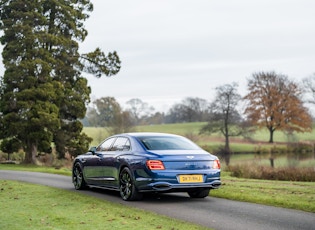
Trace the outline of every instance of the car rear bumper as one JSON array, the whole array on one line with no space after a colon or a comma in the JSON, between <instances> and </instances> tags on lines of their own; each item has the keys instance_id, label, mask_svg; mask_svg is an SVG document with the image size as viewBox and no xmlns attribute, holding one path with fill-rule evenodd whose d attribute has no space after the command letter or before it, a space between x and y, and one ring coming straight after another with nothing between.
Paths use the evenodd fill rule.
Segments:
<instances>
[{"instance_id":1,"label":"car rear bumper","mask_svg":"<svg viewBox=\"0 0 315 230\"><path fill-rule=\"evenodd\" d=\"M140 193L141 192L160 192L183 191L187 191L198 188L205 188L216 189L220 187L221 183L220 179L218 178L219 179L214 179L213 181L206 183L174 183L159 181L160 182L142 183L145 181L140 182L137 187Z\"/></svg>"}]
</instances>

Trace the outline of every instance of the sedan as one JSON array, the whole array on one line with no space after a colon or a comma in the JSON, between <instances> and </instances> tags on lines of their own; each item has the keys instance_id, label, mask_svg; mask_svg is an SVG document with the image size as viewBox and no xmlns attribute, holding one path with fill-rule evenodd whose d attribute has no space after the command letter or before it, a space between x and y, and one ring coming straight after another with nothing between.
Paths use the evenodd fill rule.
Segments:
<instances>
[{"instance_id":1,"label":"sedan","mask_svg":"<svg viewBox=\"0 0 315 230\"><path fill-rule=\"evenodd\" d=\"M195 198L203 198L209 195L210 190L218 188L221 184L220 177L220 162L218 158L202 149L194 143L186 138L178 135L159 133L129 133L114 135L104 140L101 144L96 147L92 147L88 152L75 158L72 169L72 179L75 189L84 189L88 187L95 187L109 189L119 191L123 200L128 201L141 199L144 193L158 193L181 192L187 192L190 197Z\"/></svg>"}]
</instances>

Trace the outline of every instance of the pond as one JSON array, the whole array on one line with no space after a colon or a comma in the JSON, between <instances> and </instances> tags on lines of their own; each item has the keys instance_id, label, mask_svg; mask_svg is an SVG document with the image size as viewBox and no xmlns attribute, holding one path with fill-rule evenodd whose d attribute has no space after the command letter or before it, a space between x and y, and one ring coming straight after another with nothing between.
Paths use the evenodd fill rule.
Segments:
<instances>
[{"instance_id":1,"label":"pond","mask_svg":"<svg viewBox=\"0 0 315 230\"><path fill-rule=\"evenodd\" d=\"M232 154L231 157L230 161L230 165L243 164L256 164L266 166L271 166L271 160L269 159L273 159L273 163L275 168L284 167L315 167L315 154L311 152L307 153L276 153L271 155L270 153L265 153L259 154L255 153L237 154ZM222 158L221 160L224 165L224 161Z\"/></svg>"}]
</instances>

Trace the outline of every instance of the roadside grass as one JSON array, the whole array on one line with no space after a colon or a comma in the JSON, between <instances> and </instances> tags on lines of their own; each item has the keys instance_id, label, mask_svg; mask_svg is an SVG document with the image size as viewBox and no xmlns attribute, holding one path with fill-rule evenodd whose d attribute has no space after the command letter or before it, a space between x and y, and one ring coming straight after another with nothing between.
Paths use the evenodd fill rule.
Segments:
<instances>
[{"instance_id":1,"label":"roadside grass","mask_svg":"<svg viewBox=\"0 0 315 230\"><path fill-rule=\"evenodd\" d=\"M52 167L44 166L31 165L19 164L0 164L0 170L7 170L24 171L39 172L55 174L69 176L71 176L71 169L64 167L57 169Z\"/></svg>"},{"instance_id":2,"label":"roadside grass","mask_svg":"<svg viewBox=\"0 0 315 230\"><path fill-rule=\"evenodd\" d=\"M204 227L156 214L146 211L110 202L74 192L44 186L12 181L0 180L0 201L1 205L0 220L0 229L61 229L66 230L79 229L128 229L132 230L145 229L169 229L173 230L178 229L190 230L209 229Z\"/></svg>"},{"instance_id":3,"label":"roadside grass","mask_svg":"<svg viewBox=\"0 0 315 230\"><path fill-rule=\"evenodd\" d=\"M230 173L223 171L221 175L222 185L219 189L213 190L211 191L210 196L215 197L241 201L250 202L286 208L306 211L315 213L315 182L298 182L282 181L264 180L246 179L231 177ZM0 169L15 170L20 170L35 171L39 172L41 167L37 167L33 170L31 166L27 167L18 165L0 165ZM62 172L63 175L71 175L71 170L61 169L51 169L50 173L57 173ZM47 172L47 168L43 167L42 172Z\"/></svg>"},{"instance_id":4,"label":"roadside grass","mask_svg":"<svg viewBox=\"0 0 315 230\"><path fill-rule=\"evenodd\" d=\"M222 185L219 189L211 191L210 196L234 200L249 202L286 208L306 211L315 213L315 182L301 182L279 181L263 180L247 179L231 177L228 173L223 173L222 178Z\"/></svg>"}]
</instances>

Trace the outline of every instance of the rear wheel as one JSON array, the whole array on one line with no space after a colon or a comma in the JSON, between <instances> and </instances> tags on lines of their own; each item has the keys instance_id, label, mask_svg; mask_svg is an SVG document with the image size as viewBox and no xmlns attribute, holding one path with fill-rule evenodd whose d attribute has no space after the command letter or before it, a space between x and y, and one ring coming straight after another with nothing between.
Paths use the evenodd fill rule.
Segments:
<instances>
[{"instance_id":1,"label":"rear wheel","mask_svg":"<svg viewBox=\"0 0 315 230\"><path fill-rule=\"evenodd\" d=\"M210 192L210 189L208 188L200 188L202 189L198 189L193 191L189 191L188 193L191 198L204 198L208 196Z\"/></svg>"},{"instance_id":2,"label":"rear wheel","mask_svg":"<svg viewBox=\"0 0 315 230\"><path fill-rule=\"evenodd\" d=\"M87 186L83 176L83 173L81 164L78 161L74 166L72 172L72 179L75 189L80 190L85 189Z\"/></svg>"},{"instance_id":3,"label":"rear wheel","mask_svg":"<svg viewBox=\"0 0 315 230\"><path fill-rule=\"evenodd\" d=\"M123 200L127 201L138 200L142 199L143 195L143 194L138 192L135 186L134 180L133 179L132 174L129 168L126 167L121 170L119 177L120 187L119 185L120 194Z\"/></svg>"}]
</instances>

